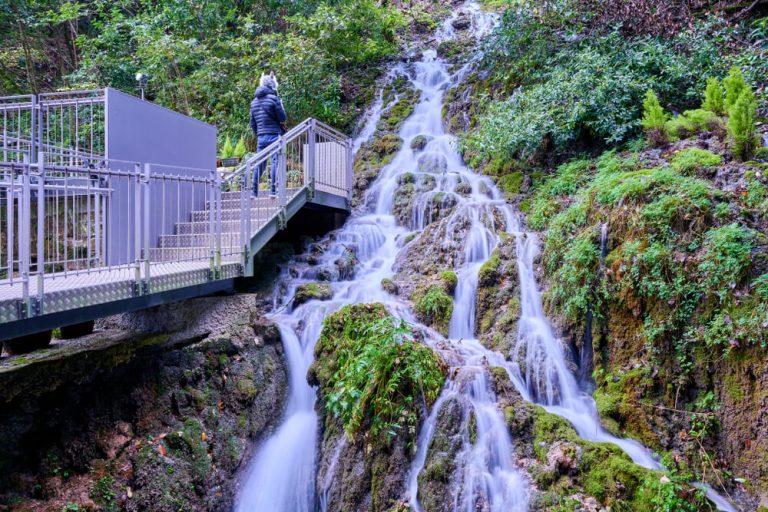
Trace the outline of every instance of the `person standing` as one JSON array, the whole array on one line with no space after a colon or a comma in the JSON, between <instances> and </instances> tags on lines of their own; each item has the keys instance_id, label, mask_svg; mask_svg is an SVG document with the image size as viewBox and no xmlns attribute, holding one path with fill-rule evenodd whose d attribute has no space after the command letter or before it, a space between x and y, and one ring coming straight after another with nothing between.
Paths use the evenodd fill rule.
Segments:
<instances>
[{"instance_id":1,"label":"person standing","mask_svg":"<svg viewBox=\"0 0 768 512\"><path fill-rule=\"evenodd\" d=\"M250 125L254 133L257 143L257 153L279 139L285 132L285 123L287 116L281 100L277 94L278 84L275 76L272 71L270 74L262 74L259 87L255 90L255 96L250 105ZM271 157L270 168L270 197L274 197L276 193L276 184L278 159L276 154ZM267 162L262 162L254 168L253 185L254 196L258 196L258 187L259 179Z\"/></svg>"}]
</instances>

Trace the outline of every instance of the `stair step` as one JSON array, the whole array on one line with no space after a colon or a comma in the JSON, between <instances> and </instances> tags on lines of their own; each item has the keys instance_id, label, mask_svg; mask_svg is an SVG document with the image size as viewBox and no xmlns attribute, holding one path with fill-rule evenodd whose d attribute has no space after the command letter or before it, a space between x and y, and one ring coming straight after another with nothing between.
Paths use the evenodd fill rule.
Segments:
<instances>
[{"instance_id":1,"label":"stair step","mask_svg":"<svg viewBox=\"0 0 768 512\"><path fill-rule=\"evenodd\" d=\"M210 248L212 241L212 236L208 234L186 234L182 235L161 235L159 238L159 248L163 249L170 248ZM240 240L240 232L236 233L222 233L221 238L221 243L222 247L236 247L241 245Z\"/></svg>"},{"instance_id":2,"label":"stair step","mask_svg":"<svg viewBox=\"0 0 768 512\"><path fill-rule=\"evenodd\" d=\"M265 221L270 219L280 209L276 206L266 207L252 208L251 213L252 225L254 220L261 220ZM242 218L243 210L239 209L221 209L221 217L222 221L238 221ZM197 210L191 212L190 217L192 223L206 222L210 220L210 210Z\"/></svg>"}]
</instances>

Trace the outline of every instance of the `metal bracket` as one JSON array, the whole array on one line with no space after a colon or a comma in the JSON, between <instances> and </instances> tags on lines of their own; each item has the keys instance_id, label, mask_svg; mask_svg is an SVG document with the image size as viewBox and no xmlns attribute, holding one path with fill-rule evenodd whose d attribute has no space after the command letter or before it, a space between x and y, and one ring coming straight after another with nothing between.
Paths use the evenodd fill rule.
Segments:
<instances>
[{"instance_id":1,"label":"metal bracket","mask_svg":"<svg viewBox=\"0 0 768 512\"><path fill-rule=\"evenodd\" d=\"M23 300L19 300L17 301L16 302L16 315L18 319L26 319L27 317L27 309L26 304Z\"/></svg>"},{"instance_id":2,"label":"metal bracket","mask_svg":"<svg viewBox=\"0 0 768 512\"><path fill-rule=\"evenodd\" d=\"M141 295L142 289L141 283L134 281L132 282L131 283L131 292L133 297L137 297Z\"/></svg>"},{"instance_id":3,"label":"metal bracket","mask_svg":"<svg viewBox=\"0 0 768 512\"><path fill-rule=\"evenodd\" d=\"M314 186L311 185L307 187L307 199L308 201L312 201L314 199L315 195L315 190Z\"/></svg>"},{"instance_id":4,"label":"metal bracket","mask_svg":"<svg viewBox=\"0 0 768 512\"><path fill-rule=\"evenodd\" d=\"M285 209L283 209L277 213L277 218L278 230L283 230L287 228L287 218L286 214Z\"/></svg>"},{"instance_id":5,"label":"metal bracket","mask_svg":"<svg viewBox=\"0 0 768 512\"><path fill-rule=\"evenodd\" d=\"M42 312L42 305L40 301L35 297L30 297L30 305L31 315L34 316L39 316Z\"/></svg>"}]
</instances>

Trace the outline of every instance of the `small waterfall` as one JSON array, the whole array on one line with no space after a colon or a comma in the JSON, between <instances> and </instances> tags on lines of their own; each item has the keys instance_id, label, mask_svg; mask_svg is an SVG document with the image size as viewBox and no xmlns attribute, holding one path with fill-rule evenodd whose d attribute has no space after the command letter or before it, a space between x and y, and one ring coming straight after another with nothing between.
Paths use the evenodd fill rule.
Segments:
<instances>
[{"instance_id":1,"label":"small waterfall","mask_svg":"<svg viewBox=\"0 0 768 512\"><path fill-rule=\"evenodd\" d=\"M441 353L451 367L449 380L418 433L417 451L408 475L407 490L412 510L420 511L418 477L425 465L440 410L449 399L459 400L465 418L463 447L459 455L453 511L521 512L528 510L532 486L515 461L513 442L498 406L488 375L489 366L504 367L523 398L543 404L547 409L568 419L584 439L615 443L644 467L659 468L649 451L636 442L613 437L602 429L592 398L581 390L567 366L563 350L543 312L533 269L539 246L534 234L521 233L517 216L490 179L469 171L456 150L456 138L444 132L442 114L444 91L468 72L468 64L452 75L433 50L426 50L407 77L420 94L419 102L400 130L403 145L366 193L365 208L355 212L343 227L318 244L324 249L312 265L304 258L296 258L283 275L274 300L276 312L271 316L280 328L290 374L290 394L282 425L256 452L241 483L235 511L306 512L330 509L329 494L346 441L338 440L316 495L316 458L319 419L315 411L316 391L308 385L305 378L325 316L347 304L381 302L394 314L413 324L418 323L406 303L382 290L381 279L393 277L397 255L408 248L401 243L408 230L398 224L392 212L395 192L404 173L432 175L435 183L414 198L413 228L417 236L424 236L423 228L433 220L432 199L436 193L450 194L455 203L449 213L440 208L442 231L432 233L434 245L458 250L455 271L459 277L447 341L424 326L425 342ZM515 237L521 295L520 333L511 363L505 355L487 349L475 337L475 312L479 270L495 248L503 231ZM311 301L282 314L297 287L318 277L318 269L333 266L335 261L351 251L356 261L354 271L332 273L333 298L328 301ZM453 10L454 14L438 32L437 42L455 36L452 21L459 16L469 16L476 37L490 32L498 17L482 12L473 1ZM357 149L371 136L385 106L377 100L355 142ZM411 148L411 141L422 134L429 140L422 153L433 155L429 167ZM524 356L526 372L516 363ZM469 417L474 421L473 434L469 430ZM460 183L465 192L456 193Z\"/></svg>"}]
</instances>

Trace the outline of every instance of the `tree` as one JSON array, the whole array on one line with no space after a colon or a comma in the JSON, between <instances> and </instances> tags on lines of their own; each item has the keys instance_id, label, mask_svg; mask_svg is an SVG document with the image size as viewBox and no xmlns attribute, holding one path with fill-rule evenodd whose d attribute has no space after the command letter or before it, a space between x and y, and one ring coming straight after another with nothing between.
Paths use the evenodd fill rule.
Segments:
<instances>
[{"instance_id":1,"label":"tree","mask_svg":"<svg viewBox=\"0 0 768 512\"><path fill-rule=\"evenodd\" d=\"M221 150L221 154L220 155L222 159L230 158L233 156L233 152L234 150L231 141L229 137L228 136L225 140L225 141Z\"/></svg>"},{"instance_id":2,"label":"tree","mask_svg":"<svg viewBox=\"0 0 768 512\"><path fill-rule=\"evenodd\" d=\"M725 107L728 112L735 104L743 91L747 86L740 68L733 66L730 70L727 77L723 81L723 85L725 89Z\"/></svg>"},{"instance_id":3,"label":"tree","mask_svg":"<svg viewBox=\"0 0 768 512\"><path fill-rule=\"evenodd\" d=\"M232 156L239 158L243 158L247 152L244 138L240 137L237 143L234 148Z\"/></svg>"},{"instance_id":4,"label":"tree","mask_svg":"<svg viewBox=\"0 0 768 512\"><path fill-rule=\"evenodd\" d=\"M702 108L719 115L725 115L725 109L724 92L720 82L717 78L711 77L707 79L707 82L704 100L702 104Z\"/></svg>"},{"instance_id":5,"label":"tree","mask_svg":"<svg viewBox=\"0 0 768 512\"><path fill-rule=\"evenodd\" d=\"M667 134L664 124L668 120L668 116L661 105L656 95L652 90L648 90L645 95L643 106L643 114L641 122L642 126L646 133L648 139L651 144L659 144L667 141Z\"/></svg>"},{"instance_id":6,"label":"tree","mask_svg":"<svg viewBox=\"0 0 768 512\"><path fill-rule=\"evenodd\" d=\"M756 119L757 103L754 94L750 87L745 87L742 91L738 98L728 112L729 116L728 121L728 131L731 141L733 151L736 156L742 159L746 159L750 157L757 146L756 127Z\"/></svg>"}]
</instances>

